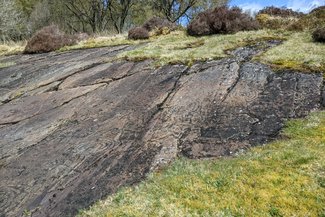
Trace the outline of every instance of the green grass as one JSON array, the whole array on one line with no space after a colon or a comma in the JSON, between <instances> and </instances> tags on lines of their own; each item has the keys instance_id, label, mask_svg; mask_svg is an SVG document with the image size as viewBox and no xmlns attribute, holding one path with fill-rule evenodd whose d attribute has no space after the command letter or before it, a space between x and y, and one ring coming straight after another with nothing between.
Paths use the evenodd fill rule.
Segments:
<instances>
[{"instance_id":1,"label":"green grass","mask_svg":"<svg viewBox=\"0 0 325 217\"><path fill-rule=\"evenodd\" d=\"M114 195L96 204L88 210L80 212L79 216L186 216L296 216L325 216L325 111L311 114L307 119L289 121L282 133L287 139L277 141L265 146L253 148L248 152L232 157L210 160L199 160L179 159L168 168L150 175L147 180L135 187L124 188Z\"/></svg>"},{"instance_id":2,"label":"green grass","mask_svg":"<svg viewBox=\"0 0 325 217\"><path fill-rule=\"evenodd\" d=\"M122 45L136 45L142 43L146 43L142 46L140 46L133 50L127 51L122 53L117 56L118 59L126 59L132 61L139 61L147 59L151 59L155 60L155 64L159 66L167 64L174 64L178 63L190 65L197 61L203 61L223 58L228 56L225 51L263 40L272 39L280 39L285 40L283 44L269 50L265 53L255 58L257 60L273 66L278 69L293 69L303 71L325 71L325 57L324 52L325 48L325 44L313 43L310 32L291 32L280 30L260 30L258 31L240 32L236 34L224 35L216 35L201 37L192 37L187 35L185 31L176 31L166 35L152 37L148 40L142 41L136 41L128 40L126 35L120 35L107 37L91 38L85 41L81 42L77 45L63 48L59 51L65 51L77 49Z\"/></svg>"},{"instance_id":3,"label":"green grass","mask_svg":"<svg viewBox=\"0 0 325 217\"><path fill-rule=\"evenodd\" d=\"M228 55L224 52L227 50L234 49L238 47L244 46L255 41L270 39L284 39L288 32L284 32L265 30L259 30L261 31L240 32L236 34L226 35L217 35L201 37L198 38L189 36L183 31L177 31L170 34L152 38L146 46L142 46L134 50L128 51L119 55L118 57L134 61L146 59L154 59L157 65L161 65L179 63L190 65L197 61L203 61L222 58Z\"/></svg>"},{"instance_id":4,"label":"green grass","mask_svg":"<svg viewBox=\"0 0 325 217\"><path fill-rule=\"evenodd\" d=\"M303 71L325 71L325 57L324 52L325 48L325 44L313 43L310 32L300 32L296 33L280 30L260 30L258 31L240 32L235 34L227 35L216 35L201 37L192 37L187 35L185 31L175 31L168 35L156 36L151 37L149 40L139 41L128 40L126 35L106 36L94 37L78 43L77 45L64 47L59 50L59 52L81 49L115 46L120 45L136 45L143 44L132 50L121 53L116 57L119 59L125 59L133 61L138 61L152 58L157 66L179 63L190 65L197 61L203 61L223 58L227 56L226 51L262 40L273 39L280 39L285 40L283 44L269 50L255 59L264 63L269 64L278 69L293 69ZM20 53L23 51L26 42L12 43L9 43L0 45L0 55L8 55Z\"/></svg>"},{"instance_id":5,"label":"green grass","mask_svg":"<svg viewBox=\"0 0 325 217\"><path fill-rule=\"evenodd\" d=\"M313 43L311 35L309 32L300 32L298 33L294 33L281 45L269 50L260 56L255 59L262 61L267 64L270 64L280 69L293 69L303 71L309 70L314 71L321 71L325 72L325 43Z\"/></svg>"}]
</instances>

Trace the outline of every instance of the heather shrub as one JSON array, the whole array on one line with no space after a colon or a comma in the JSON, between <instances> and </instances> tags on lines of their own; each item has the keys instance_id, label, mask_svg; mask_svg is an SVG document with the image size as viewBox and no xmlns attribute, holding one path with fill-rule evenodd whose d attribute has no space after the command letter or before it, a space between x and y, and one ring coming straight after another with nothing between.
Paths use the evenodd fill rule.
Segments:
<instances>
[{"instance_id":1,"label":"heather shrub","mask_svg":"<svg viewBox=\"0 0 325 217\"><path fill-rule=\"evenodd\" d=\"M295 11L291 10L293 9L281 8L275 7L273 6L269 6L271 7L266 7L263 9L259 11L257 15L262 14L266 14L271 16L284 17L282 18L293 17L299 17L303 16L303 13Z\"/></svg>"},{"instance_id":2,"label":"heather shrub","mask_svg":"<svg viewBox=\"0 0 325 217\"><path fill-rule=\"evenodd\" d=\"M187 29L187 31L189 35L198 36L208 35L213 34L213 31L210 25L210 21L209 16L211 12L212 14L212 10L207 11L203 12L202 12L198 14L196 18L190 23Z\"/></svg>"},{"instance_id":3,"label":"heather shrub","mask_svg":"<svg viewBox=\"0 0 325 217\"><path fill-rule=\"evenodd\" d=\"M170 32L176 30L177 26L173 23L165 19L157 17L154 17L144 23L142 27L146 29L149 33L150 31L150 36L154 36L165 35L169 34Z\"/></svg>"},{"instance_id":4,"label":"heather shrub","mask_svg":"<svg viewBox=\"0 0 325 217\"><path fill-rule=\"evenodd\" d=\"M50 25L52 26L45 27L35 33L32 37L28 42L25 48L24 53L40 53L49 52L57 50L62 47L76 44L77 40L75 36L68 35L60 31L58 27L54 25Z\"/></svg>"},{"instance_id":5,"label":"heather shrub","mask_svg":"<svg viewBox=\"0 0 325 217\"><path fill-rule=\"evenodd\" d=\"M302 24L300 23L298 18L294 17L287 17L273 16L266 14L258 14L256 17L256 19L259 23L261 27L271 29L285 29L298 30L302 28L303 28Z\"/></svg>"},{"instance_id":6,"label":"heather shrub","mask_svg":"<svg viewBox=\"0 0 325 217\"><path fill-rule=\"evenodd\" d=\"M305 27L304 26L300 21L300 20L304 15L303 13L294 11L291 9L283 8L279 8L272 6L271 7L267 7L259 11L257 15L256 14L256 19L263 28L274 29L285 29L291 31L303 31Z\"/></svg>"},{"instance_id":7,"label":"heather shrub","mask_svg":"<svg viewBox=\"0 0 325 217\"><path fill-rule=\"evenodd\" d=\"M318 16L325 16L324 14L325 10L325 6L321 6L316 8L315 8L312 10L311 10L309 14L312 14Z\"/></svg>"},{"instance_id":8,"label":"heather shrub","mask_svg":"<svg viewBox=\"0 0 325 217\"><path fill-rule=\"evenodd\" d=\"M153 17L144 23L142 27L146 29L148 32L159 29L163 29L163 28L172 30L176 29L176 25L175 24L171 22L166 19L161 18L157 17Z\"/></svg>"},{"instance_id":9,"label":"heather shrub","mask_svg":"<svg viewBox=\"0 0 325 217\"><path fill-rule=\"evenodd\" d=\"M317 28L312 34L313 39L316 43L317 42L325 43L325 28Z\"/></svg>"},{"instance_id":10,"label":"heather shrub","mask_svg":"<svg viewBox=\"0 0 325 217\"><path fill-rule=\"evenodd\" d=\"M247 14L243 13L241 9L236 7L230 8L224 6L222 7L218 7L213 10L208 10L199 14L189 25L187 30L189 35L197 36L215 34L224 34L235 33L239 31L248 30L255 30L259 28L259 23Z\"/></svg>"},{"instance_id":11,"label":"heather shrub","mask_svg":"<svg viewBox=\"0 0 325 217\"><path fill-rule=\"evenodd\" d=\"M149 39L149 31L146 29L142 27L136 27L134 28L129 30L128 35L128 39L135 40L140 40Z\"/></svg>"},{"instance_id":12,"label":"heather shrub","mask_svg":"<svg viewBox=\"0 0 325 217\"><path fill-rule=\"evenodd\" d=\"M296 32L300 31L304 31L305 27L302 23L302 21L301 23L298 19L298 21L293 22L286 26L288 27L286 29L290 31L298 31Z\"/></svg>"},{"instance_id":13,"label":"heather shrub","mask_svg":"<svg viewBox=\"0 0 325 217\"><path fill-rule=\"evenodd\" d=\"M318 28L325 27L325 6L320 7L316 8L313 10L308 14L304 16L303 16L299 19L299 23L304 27L304 29L310 30L314 30Z\"/></svg>"}]
</instances>

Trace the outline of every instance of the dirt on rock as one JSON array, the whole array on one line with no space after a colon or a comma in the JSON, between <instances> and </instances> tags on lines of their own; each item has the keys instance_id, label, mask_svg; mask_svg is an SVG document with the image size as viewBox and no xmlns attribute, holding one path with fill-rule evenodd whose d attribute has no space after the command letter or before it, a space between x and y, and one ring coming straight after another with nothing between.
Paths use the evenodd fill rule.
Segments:
<instances>
[{"instance_id":1,"label":"dirt on rock","mask_svg":"<svg viewBox=\"0 0 325 217\"><path fill-rule=\"evenodd\" d=\"M275 72L268 66L252 61L251 57L262 49L257 45L232 51L233 56L222 60L198 63L191 67L180 65L169 65L154 69L150 61L136 62L121 61L111 62L108 58L133 47L125 46L58 53L4 57L0 61L16 62L14 66L0 69L0 216L20 216L27 209L33 216L73 216L80 210L113 193L120 187L137 183L143 179L149 171L168 163L180 155L192 158L213 157L228 155L251 146L265 143L275 138L283 126L284 121L290 118L302 117L321 106L323 97L323 75L292 72ZM275 46L274 41L268 46Z\"/></svg>"}]
</instances>

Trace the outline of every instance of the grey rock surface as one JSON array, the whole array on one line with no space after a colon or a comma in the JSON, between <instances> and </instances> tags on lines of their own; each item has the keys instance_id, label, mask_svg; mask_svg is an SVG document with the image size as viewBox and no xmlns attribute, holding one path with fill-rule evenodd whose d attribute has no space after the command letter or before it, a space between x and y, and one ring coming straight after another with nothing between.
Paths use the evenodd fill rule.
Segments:
<instances>
[{"instance_id":1,"label":"grey rock surface","mask_svg":"<svg viewBox=\"0 0 325 217\"><path fill-rule=\"evenodd\" d=\"M283 126L285 120L304 116L321 106L323 79L321 74L306 74L295 72L274 73L270 67L250 60L259 50L255 47L240 49L233 52L234 57L203 63L198 63L190 68L182 65L170 65L154 69L150 61L138 62L117 61L111 62L107 60L120 52L131 48L127 46L76 51L59 54L55 53L47 54L4 57L0 61L14 61L16 65L0 70L0 184L0 216L20 216L24 210L30 210L36 216L69 216L114 192L122 186L135 184L142 180L150 170L167 164L180 155L192 158L216 157L230 154L253 145L263 144L275 138Z\"/></svg>"}]
</instances>

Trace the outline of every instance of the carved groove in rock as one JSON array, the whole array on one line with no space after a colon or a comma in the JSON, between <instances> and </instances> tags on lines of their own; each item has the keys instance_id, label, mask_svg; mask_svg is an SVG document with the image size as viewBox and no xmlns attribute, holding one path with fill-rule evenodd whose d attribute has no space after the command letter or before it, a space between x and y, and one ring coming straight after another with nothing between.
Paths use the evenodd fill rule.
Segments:
<instances>
[{"instance_id":1,"label":"carved groove in rock","mask_svg":"<svg viewBox=\"0 0 325 217\"><path fill-rule=\"evenodd\" d=\"M76 51L60 54L6 57L0 61L14 61L17 65L0 70L0 141L0 216L19 216L26 210L30 210L34 216L69 216L116 191L119 187L136 183L143 179L149 171L170 162L180 154L191 158L212 157L231 154L241 149L267 142L275 138L286 119L306 116L311 111L319 108L325 95L322 91L323 79L320 74L305 74L294 72L274 73L269 66L251 61L252 56L271 46L275 46L278 42L273 42L266 46L253 46L232 51L233 57L194 65L190 68L181 65L167 66L156 69L152 68L150 60L136 63L124 61L108 63L103 60L131 47L126 46Z\"/></svg>"}]
</instances>

